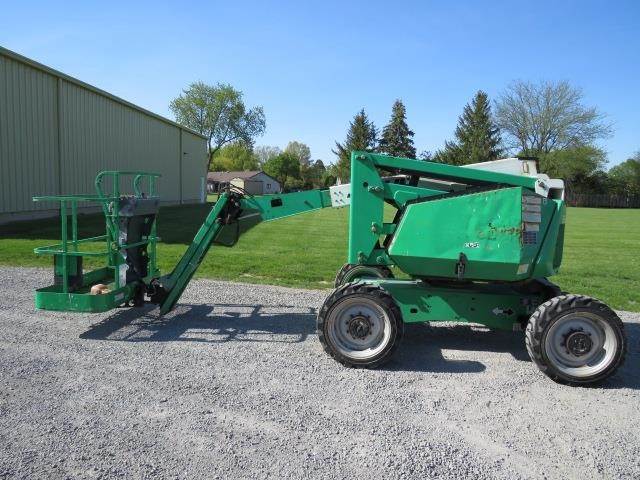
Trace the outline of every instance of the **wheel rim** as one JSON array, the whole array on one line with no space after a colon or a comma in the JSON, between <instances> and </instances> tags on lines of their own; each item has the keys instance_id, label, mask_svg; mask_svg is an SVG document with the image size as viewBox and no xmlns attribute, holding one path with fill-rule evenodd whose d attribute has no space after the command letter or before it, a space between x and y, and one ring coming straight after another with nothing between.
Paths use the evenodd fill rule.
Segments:
<instances>
[{"instance_id":1,"label":"wheel rim","mask_svg":"<svg viewBox=\"0 0 640 480\"><path fill-rule=\"evenodd\" d=\"M545 336L544 345L546 356L558 370L567 375L576 378L582 378L597 375L607 369L613 362L619 346L619 341L612 327L603 318L589 312L575 312L559 318L548 330Z\"/></svg>"},{"instance_id":2,"label":"wheel rim","mask_svg":"<svg viewBox=\"0 0 640 480\"><path fill-rule=\"evenodd\" d=\"M337 302L329 313L327 320L327 333L332 343L341 354L347 357L358 360L368 360L379 354L389 344L392 329L391 320L388 313L371 298L355 295Z\"/></svg>"}]
</instances>

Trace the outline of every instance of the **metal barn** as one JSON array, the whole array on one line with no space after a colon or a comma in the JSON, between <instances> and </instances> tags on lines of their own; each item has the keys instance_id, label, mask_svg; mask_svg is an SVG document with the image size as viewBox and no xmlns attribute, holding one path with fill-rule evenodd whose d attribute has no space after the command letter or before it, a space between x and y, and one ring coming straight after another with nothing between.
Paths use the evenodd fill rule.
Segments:
<instances>
[{"instance_id":1,"label":"metal barn","mask_svg":"<svg viewBox=\"0 0 640 480\"><path fill-rule=\"evenodd\" d=\"M91 193L96 173L101 170L146 170L160 173L159 191L164 201L171 203L191 203L203 200L206 174L206 138L169 120L92 86L6 49L0 47L0 223L55 214L57 205L32 203L32 196L71 193Z\"/></svg>"}]
</instances>

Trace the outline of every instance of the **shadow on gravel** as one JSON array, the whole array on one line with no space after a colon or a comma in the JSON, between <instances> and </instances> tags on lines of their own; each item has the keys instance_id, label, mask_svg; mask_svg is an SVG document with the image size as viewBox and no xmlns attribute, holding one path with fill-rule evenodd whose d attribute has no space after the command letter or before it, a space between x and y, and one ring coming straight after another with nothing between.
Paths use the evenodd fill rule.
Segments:
<instances>
[{"instance_id":1,"label":"shadow on gravel","mask_svg":"<svg viewBox=\"0 0 640 480\"><path fill-rule=\"evenodd\" d=\"M86 332L80 335L81 339L138 342L154 342L177 341L220 343L229 341L250 342L296 343L305 341L309 335L315 332L316 309L284 306L241 305L223 304L209 305L205 304L191 305L181 304L175 311L161 318L156 307L128 308L120 310L93 326Z\"/></svg>"},{"instance_id":2,"label":"shadow on gravel","mask_svg":"<svg viewBox=\"0 0 640 480\"><path fill-rule=\"evenodd\" d=\"M244 342L298 343L315 334L316 309L303 307L223 304L210 305L206 304L189 305L181 304L175 311L164 317L159 317L156 306L122 309L90 327L88 331L80 335L81 339L136 342L155 342L178 341L220 343L233 341ZM524 343L524 332L504 332L465 324L451 325L407 324L405 328L405 336L394 360L381 368L398 371L444 372L455 373L479 373L487 368L479 361L444 359L442 350L484 351L509 353L515 360L530 362ZM628 339L627 359L616 375L599 387L603 388L623 388L640 389L640 323L624 323Z\"/></svg>"},{"instance_id":3,"label":"shadow on gravel","mask_svg":"<svg viewBox=\"0 0 640 480\"><path fill-rule=\"evenodd\" d=\"M601 388L612 389L628 388L637 390L640 389L640 324L636 323L629 323L625 322L624 326L627 338L627 349L626 360L623 366L617 372L614 376L607 380L604 384L600 385Z\"/></svg>"},{"instance_id":4,"label":"shadow on gravel","mask_svg":"<svg viewBox=\"0 0 640 480\"><path fill-rule=\"evenodd\" d=\"M519 361L530 361L524 346L524 338L522 332L512 332L492 331L467 325L455 325L437 326L426 324L407 324L405 328L405 335L395 361L387 366L388 370L463 373L479 373L486 369L485 365L480 362L468 360L455 360L445 359L442 354L442 350L453 350L507 352Z\"/></svg>"},{"instance_id":5,"label":"shadow on gravel","mask_svg":"<svg viewBox=\"0 0 640 480\"><path fill-rule=\"evenodd\" d=\"M441 350L485 351L510 353L517 361L531 362L526 350L523 332L511 332L491 330L482 327L470 326L465 324L440 326L425 324L411 324L405 326L405 335L395 361L387 365L387 370L471 373L485 371L485 366L479 362L473 361L449 360L442 357ZM626 361L616 374L596 387L606 389L616 389L627 388L637 390L640 386L640 323L624 323L628 341Z\"/></svg>"}]
</instances>

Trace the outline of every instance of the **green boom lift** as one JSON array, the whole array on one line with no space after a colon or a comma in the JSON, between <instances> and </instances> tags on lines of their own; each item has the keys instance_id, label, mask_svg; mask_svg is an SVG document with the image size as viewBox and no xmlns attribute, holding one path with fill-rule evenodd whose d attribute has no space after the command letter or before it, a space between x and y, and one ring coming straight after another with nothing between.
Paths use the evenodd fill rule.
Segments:
<instances>
[{"instance_id":1,"label":"green boom lift","mask_svg":"<svg viewBox=\"0 0 640 480\"><path fill-rule=\"evenodd\" d=\"M350 206L348 260L336 275L334 290L318 312L317 331L325 351L345 367L375 367L387 362L400 343L405 323L448 321L478 323L498 330L525 329L526 348L537 367L555 381L571 384L591 384L609 377L623 362L627 343L621 321L611 309L601 302L583 295L565 294L546 278L556 274L561 264L565 223L564 184L536 172L535 161L508 159L460 167L363 152L352 152L351 183L322 190L255 196L231 185L219 197L186 252L170 274L161 276L156 264L156 225L159 202L156 185L159 175L141 172L100 172L95 181L97 195L37 197L33 200L60 202L62 243L35 249L36 253L54 256L54 285L36 290L36 308L97 313L125 305L158 304L162 315L172 310L212 245L233 246L240 235L256 224L327 207ZM78 239L77 204L100 203L105 217L106 233L98 237ZM89 255L106 257L105 267L85 273L81 260ZM120 194L126 176L132 177L132 193ZM387 223L384 218L385 203L396 211L393 220ZM393 272L401 272L403 278L394 278Z\"/></svg>"}]
</instances>

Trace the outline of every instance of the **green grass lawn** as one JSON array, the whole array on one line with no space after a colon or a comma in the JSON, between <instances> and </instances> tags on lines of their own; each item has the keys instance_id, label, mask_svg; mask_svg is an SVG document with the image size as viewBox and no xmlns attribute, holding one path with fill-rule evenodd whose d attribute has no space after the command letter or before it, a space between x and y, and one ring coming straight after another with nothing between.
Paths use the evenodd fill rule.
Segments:
<instances>
[{"instance_id":1,"label":"green grass lawn","mask_svg":"<svg viewBox=\"0 0 640 480\"><path fill-rule=\"evenodd\" d=\"M346 259L348 209L326 209L315 212L261 224L241 237L236 247L230 248L214 245L196 274L200 277L311 288L330 288L336 272ZM590 295L601 299L616 309L640 311L640 210L617 210L570 208L568 212L563 265L560 274L553 279L566 291ZM51 257L40 257L33 254L33 247L54 243L59 240L59 222L57 218L0 225L0 264L51 267ZM209 209L207 205L162 207L159 218L159 234L163 240L159 247L159 265L163 273L168 273L180 258ZM102 214L82 215L79 221L82 236L103 234Z\"/></svg>"},{"instance_id":2,"label":"green grass lawn","mask_svg":"<svg viewBox=\"0 0 640 480\"><path fill-rule=\"evenodd\" d=\"M563 260L559 275L551 279L568 292L585 294L599 298L615 308L630 311L640 311L640 209L612 209L568 208Z\"/></svg>"}]
</instances>

